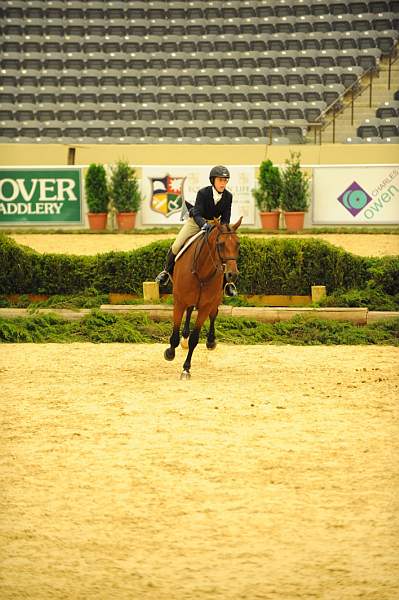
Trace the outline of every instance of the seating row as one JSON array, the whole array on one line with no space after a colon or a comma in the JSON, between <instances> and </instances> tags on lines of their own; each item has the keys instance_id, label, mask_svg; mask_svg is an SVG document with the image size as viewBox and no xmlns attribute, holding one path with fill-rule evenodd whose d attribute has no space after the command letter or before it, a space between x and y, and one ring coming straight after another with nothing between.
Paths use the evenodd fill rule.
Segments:
<instances>
[{"instance_id":1,"label":"seating row","mask_svg":"<svg viewBox=\"0 0 399 600\"><path fill-rule=\"evenodd\" d=\"M394 30L383 31L347 32L340 34L335 33L287 34L258 35L248 34L208 35L203 33L181 36L170 36L162 35L146 36L145 39L113 40L102 37L92 37L88 39L45 40L41 37L32 36L28 39L6 39L0 42L0 50L5 57L10 53L18 55L36 55L42 59L59 55L64 59L71 54L100 54L106 57L120 54L124 59L141 52L150 53L146 60L158 60L162 57L151 57L152 52L162 52L165 44L169 52L210 52L215 51L216 47L228 48L225 42L230 45L229 51L237 47L239 51L280 52L293 50L297 52L309 50L361 50L369 48L379 48L383 54L389 54L398 39L398 32ZM164 64L168 65L166 56ZM184 61L183 56L179 60Z\"/></svg>"},{"instance_id":2,"label":"seating row","mask_svg":"<svg viewBox=\"0 0 399 600\"><path fill-rule=\"evenodd\" d=\"M41 127L33 123L18 127L10 125L4 126L0 129L0 142L27 140L31 141L66 140L73 140L77 143L82 138L90 139L94 143L110 139L117 143L122 142L126 137L132 143L145 142L149 143L148 140L156 140L162 142L167 142L180 139L193 140L197 138L210 139L219 142L229 140L228 143L233 143L239 141L243 143L258 143L263 140L270 140L274 137L285 137L292 143L303 143L307 129L295 124L286 124L260 125L248 123L242 127L231 125L218 126L214 123L206 124L202 127L194 124L183 127L177 127L173 124L161 126L153 125L143 127L139 124L132 124L128 126L117 125L111 126L107 123L104 127L101 122L87 127L87 123L55 124L48 126Z\"/></svg>"},{"instance_id":3,"label":"seating row","mask_svg":"<svg viewBox=\"0 0 399 600\"><path fill-rule=\"evenodd\" d=\"M148 122L161 121L210 121L217 120L246 122L255 118L264 121L276 119L285 120L302 120L313 122L320 116L327 107L325 102L307 102L277 103L267 105L257 106L253 104L249 104L242 107L232 104L230 109L218 107L212 104L207 107L199 105L190 105L190 108L184 108L180 105L158 105L154 108L149 108L139 104L137 108L131 106L119 109L115 104L113 108L97 106L92 108L78 105L74 107L62 108L51 105L41 105L35 110L27 108L17 108L13 105L1 105L0 110L0 122L7 121L15 121L22 122L36 120L40 122L55 121L69 121L73 120L90 121L97 120L129 122L138 120Z\"/></svg>"},{"instance_id":4,"label":"seating row","mask_svg":"<svg viewBox=\"0 0 399 600\"><path fill-rule=\"evenodd\" d=\"M164 91L172 92L183 89L194 92L204 88L224 88L225 93L234 92L236 88L242 88L243 92L249 92L256 88L264 87L300 85L330 85L339 84L347 88L359 80L365 70L361 67L332 67L288 68L259 68L252 70L217 70L205 69L194 72L171 70L161 73L149 70L140 75L134 72L125 73L110 69L106 71L88 70L82 72L77 69L63 72L54 68L41 72L29 72L8 70L6 74L0 76L1 88L12 92L20 88L39 88L44 87L51 91L67 87L75 87L76 92L89 88L99 88L98 93L107 88L140 92L144 90L160 94Z\"/></svg>"},{"instance_id":5,"label":"seating row","mask_svg":"<svg viewBox=\"0 0 399 600\"><path fill-rule=\"evenodd\" d=\"M188 56L170 58L168 63L176 66L162 69L160 61L167 61L161 57L150 60L145 56L137 56L127 57L122 54L110 56L99 53L89 56L82 54L75 53L69 56L58 55L44 56L32 53L28 54L6 53L0 59L0 70L9 71L41 72L50 70L61 71L75 70L80 72L89 70L100 71L108 70L127 71L156 71L152 75L162 77L164 70L179 72L186 63ZM359 66L366 70L370 68L378 68L381 56L381 50L376 48L368 48L360 50L323 50L319 51L311 50L297 52L292 50L279 52L275 51L259 52L256 57L248 54L247 58L252 58L253 68L264 69L284 68L289 69L297 67L307 68L316 67L320 68ZM224 51L220 50L220 56L213 56L206 53L192 52L196 57L196 62L201 59L201 65L206 70L210 69L218 71L220 62L227 60L221 56ZM243 56L230 56L232 60L237 63ZM235 69L232 65L223 69ZM192 62L189 68L191 72L193 68ZM233 51L239 55L239 50Z\"/></svg>"},{"instance_id":6,"label":"seating row","mask_svg":"<svg viewBox=\"0 0 399 600\"><path fill-rule=\"evenodd\" d=\"M378 13L386 11L399 11L399 5L398 0L343 1L336 0L328 1L315 0L304 2L296 0L289 3L268 1L248 2L231 1L227 3L211 2L192 2L188 5L184 2L150 2L127 0L126 2L112 3L99 1L87 3L75 1L69 5L60 1L51 3L14 1L6 0L1 9L1 16L10 18L85 19L124 19L181 19L250 18L274 16L281 17L296 16L354 14L365 12Z\"/></svg>"},{"instance_id":7,"label":"seating row","mask_svg":"<svg viewBox=\"0 0 399 600\"><path fill-rule=\"evenodd\" d=\"M224 19L208 21L188 22L184 19L151 24L148 20L130 21L123 19L116 21L99 20L87 22L79 20L72 22L37 19L20 19L4 20L1 25L1 33L6 36L22 40L27 36L55 37L59 39L71 37L81 38L93 36L107 36L119 39L130 39L135 37L156 36L164 37L175 36L212 34L216 35L227 34L235 35L242 34L258 35L287 34L301 33L305 34L314 32L327 33L331 32L344 33L348 31L358 32L398 30L399 17L398 13L382 13L377 15L369 14L339 18L311 17L275 19L270 18L250 20L228 24Z\"/></svg>"},{"instance_id":8,"label":"seating row","mask_svg":"<svg viewBox=\"0 0 399 600\"><path fill-rule=\"evenodd\" d=\"M399 117L391 118L375 118L365 119L363 123L357 128L357 136L361 138L376 137L386 138L387 137L395 137L399 135Z\"/></svg>"}]
</instances>

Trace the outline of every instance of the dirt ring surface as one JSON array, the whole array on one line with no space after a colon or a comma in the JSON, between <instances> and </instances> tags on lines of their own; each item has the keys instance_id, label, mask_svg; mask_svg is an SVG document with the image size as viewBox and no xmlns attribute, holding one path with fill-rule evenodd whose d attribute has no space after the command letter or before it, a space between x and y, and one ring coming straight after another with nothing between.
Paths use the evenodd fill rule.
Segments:
<instances>
[{"instance_id":1,"label":"dirt ring surface","mask_svg":"<svg viewBox=\"0 0 399 600\"><path fill-rule=\"evenodd\" d=\"M0 594L1 600L81 598L87 600L294 600L316 598L326 600L396 600L399 596L399 513L398 498L399 430L398 421L399 349L389 347L219 346L213 353L200 346L194 355L191 382L178 380L184 355L180 349L173 363L162 360L164 345L103 344L68 344L5 344L0 346L1 409L2 417L0 556L2 567Z\"/></svg>"}]
</instances>

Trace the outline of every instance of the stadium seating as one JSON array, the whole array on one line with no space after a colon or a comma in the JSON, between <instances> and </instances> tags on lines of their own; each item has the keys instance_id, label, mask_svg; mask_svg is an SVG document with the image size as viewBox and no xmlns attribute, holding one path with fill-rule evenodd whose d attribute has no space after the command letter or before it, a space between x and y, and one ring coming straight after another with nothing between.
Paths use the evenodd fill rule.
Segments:
<instances>
[{"instance_id":1,"label":"stadium seating","mask_svg":"<svg viewBox=\"0 0 399 600\"><path fill-rule=\"evenodd\" d=\"M4 0L0 7L2 42L0 85L0 114L1 140L110 142L219 143L304 143L309 125L333 110L340 110L345 93L350 87L359 88L362 76L368 71L378 72L380 60L395 53L398 38L399 0L346 1L328 0L230 0L226 2L143 0L94 0L90 3L74 0ZM397 137L397 102L377 109L379 125L366 123L359 127L358 138L393 139Z\"/></svg>"},{"instance_id":2,"label":"stadium seating","mask_svg":"<svg viewBox=\"0 0 399 600\"><path fill-rule=\"evenodd\" d=\"M377 108L375 118L365 119L357 129L357 136L362 140L370 138L377 139L381 142L386 141L390 142L399 136L399 100L393 100L395 101L385 103Z\"/></svg>"}]
</instances>

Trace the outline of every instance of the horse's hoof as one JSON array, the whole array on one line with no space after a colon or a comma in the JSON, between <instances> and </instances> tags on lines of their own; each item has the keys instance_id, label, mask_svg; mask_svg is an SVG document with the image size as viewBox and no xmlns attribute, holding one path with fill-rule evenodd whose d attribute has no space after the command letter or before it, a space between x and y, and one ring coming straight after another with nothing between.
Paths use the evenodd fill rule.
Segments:
<instances>
[{"instance_id":1,"label":"horse's hoof","mask_svg":"<svg viewBox=\"0 0 399 600\"><path fill-rule=\"evenodd\" d=\"M168 361L173 361L175 357L175 353L173 349L169 348L167 348L164 353L164 358Z\"/></svg>"},{"instance_id":2,"label":"horse's hoof","mask_svg":"<svg viewBox=\"0 0 399 600\"><path fill-rule=\"evenodd\" d=\"M191 378L191 375L189 371L183 370L180 377L181 380L187 380Z\"/></svg>"},{"instance_id":3,"label":"horse's hoof","mask_svg":"<svg viewBox=\"0 0 399 600\"><path fill-rule=\"evenodd\" d=\"M181 346L183 349L187 349L188 347L188 338L186 338L182 337L181 342Z\"/></svg>"},{"instance_id":4,"label":"horse's hoof","mask_svg":"<svg viewBox=\"0 0 399 600\"><path fill-rule=\"evenodd\" d=\"M209 343L206 344L207 349L209 350L213 350L215 349L217 345L216 341Z\"/></svg>"}]
</instances>

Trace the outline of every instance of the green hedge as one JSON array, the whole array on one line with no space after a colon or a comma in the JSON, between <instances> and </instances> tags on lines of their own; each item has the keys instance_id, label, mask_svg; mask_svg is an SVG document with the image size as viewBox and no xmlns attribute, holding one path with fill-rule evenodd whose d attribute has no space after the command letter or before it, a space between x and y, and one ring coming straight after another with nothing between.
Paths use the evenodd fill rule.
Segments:
<instances>
[{"instance_id":1,"label":"green hedge","mask_svg":"<svg viewBox=\"0 0 399 600\"><path fill-rule=\"evenodd\" d=\"M238 285L241 294L308 294L312 285L326 285L328 295L335 291L362 288L371 284L380 287L387 293L393 295L399 293L399 257L387 257L380 259L355 256L326 242L312 238L308 239L272 238L265 241L242 236L239 263L240 275ZM152 280L163 266L170 240L156 242L129 252L112 252L90 256L70 256L59 254L41 254L18 244L4 234L0 234L0 294L27 293L60 294L76 294L92 287L102 293L114 292L142 294L142 281Z\"/></svg>"},{"instance_id":2,"label":"green hedge","mask_svg":"<svg viewBox=\"0 0 399 600\"><path fill-rule=\"evenodd\" d=\"M171 328L170 322L155 323L144 314L126 315L113 315L95 310L82 319L71 321L65 320L53 314L41 315L34 314L27 317L11 319L0 318L0 343L63 343L67 342L120 343L165 343L169 340ZM231 319L220 316L216 322L216 336L219 342L234 344L287 344L300 345L373 344L399 346L399 318L380 321L361 327L349 322L305 318L298 315L292 319L275 323L262 323L246 318ZM204 341L208 327L202 329L200 338Z\"/></svg>"}]
</instances>

